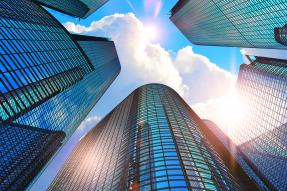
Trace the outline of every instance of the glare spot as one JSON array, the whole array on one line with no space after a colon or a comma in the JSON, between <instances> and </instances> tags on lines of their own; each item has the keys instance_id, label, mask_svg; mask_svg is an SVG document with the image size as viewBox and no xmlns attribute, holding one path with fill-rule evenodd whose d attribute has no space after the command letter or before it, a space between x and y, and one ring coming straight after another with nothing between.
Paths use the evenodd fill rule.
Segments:
<instances>
[{"instance_id":1,"label":"glare spot","mask_svg":"<svg viewBox=\"0 0 287 191\"><path fill-rule=\"evenodd\" d=\"M158 37L158 30L155 26L151 25L146 25L148 26L144 26L144 35L148 38L146 39L152 40L156 40Z\"/></svg>"},{"instance_id":2,"label":"glare spot","mask_svg":"<svg viewBox=\"0 0 287 191\"><path fill-rule=\"evenodd\" d=\"M243 101L236 91L231 94L225 97L223 102L221 106L218 111L222 122L223 123L222 125L227 132L224 133L229 134L235 131L236 133L236 129L240 123L244 118L244 115L246 111L244 102Z\"/></svg>"}]
</instances>

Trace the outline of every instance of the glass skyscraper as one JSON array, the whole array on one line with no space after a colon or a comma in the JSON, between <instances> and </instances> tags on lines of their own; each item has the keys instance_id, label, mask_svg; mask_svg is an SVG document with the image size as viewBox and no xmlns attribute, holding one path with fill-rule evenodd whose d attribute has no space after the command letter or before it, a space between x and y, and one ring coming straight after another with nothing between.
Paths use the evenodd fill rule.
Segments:
<instances>
[{"instance_id":1,"label":"glass skyscraper","mask_svg":"<svg viewBox=\"0 0 287 191\"><path fill-rule=\"evenodd\" d=\"M286 49L286 27L285 32L281 33L277 30L287 24L287 2L280 0L270 0L266 1L260 0L245 0L247 1L237 0L179 0L178 2L171 11L171 20L179 29L192 43L200 45L228 46L241 47L261 48L282 49Z\"/></svg>"},{"instance_id":2,"label":"glass skyscraper","mask_svg":"<svg viewBox=\"0 0 287 191\"><path fill-rule=\"evenodd\" d=\"M43 166L61 145L63 140L65 136L65 133L60 131L53 131L17 124L10 124L0 128L0 135L1 133L0 142L0 191L9 190L22 190L29 183L33 176L36 176Z\"/></svg>"},{"instance_id":3,"label":"glass skyscraper","mask_svg":"<svg viewBox=\"0 0 287 191\"><path fill-rule=\"evenodd\" d=\"M62 25L45 10L31 0L19 0L15 1L3 0L0 4L0 120L0 190L21 190L28 185L56 151L72 134L120 72L120 66L114 43L104 38L98 38L70 35Z\"/></svg>"},{"instance_id":4,"label":"glass skyscraper","mask_svg":"<svg viewBox=\"0 0 287 191\"><path fill-rule=\"evenodd\" d=\"M109 1L107 0L35 0L40 4L56 10L72 16L82 18L86 18L93 13L107 2Z\"/></svg>"},{"instance_id":5,"label":"glass skyscraper","mask_svg":"<svg viewBox=\"0 0 287 191\"><path fill-rule=\"evenodd\" d=\"M267 180L264 176L261 176L258 171L253 171L255 170L252 165L251 167L249 162L244 159L246 158L244 154L239 150L233 142L217 125L211 121L207 120L203 120L206 125L213 133L218 139L218 140L222 142L225 147L235 159L237 162L245 172L250 178L250 179L254 180L260 189L265 191L269 190L269 189L264 182L268 181Z\"/></svg>"},{"instance_id":6,"label":"glass skyscraper","mask_svg":"<svg viewBox=\"0 0 287 191\"><path fill-rule=\"evenodd\" d=\"M287 136L287 61L285 60L258 57L249 65L243 64L240 68L240 72L238 78L238 88L242 104L244 107L244 115L241 120L236 126L231 133L230 136L233 141L246 157L247 163L248 161L256 172L266 179L266 185L276 190L287 190Z\"/></svg>"},{"instance_id":7,"label":"glass skyscraper","mask_svg":"<svg viewBox=\"0 0 287 191\"><path fill-rule=\"evenodd\" d=\"M158 84L148 84L137 89L124 100L113 110L95 127L84 137L80 141L50 186L48 190L70 190L68 191L79 190L171 190L177 191L192 190L238 190L244 186L241 181L232 175L230 170L204 133L203 124L199 118L174 90L166 86ZM246 182L245 186L250 186L250 190L256 190L251 182Z\"/></svg>"}]
</instances>

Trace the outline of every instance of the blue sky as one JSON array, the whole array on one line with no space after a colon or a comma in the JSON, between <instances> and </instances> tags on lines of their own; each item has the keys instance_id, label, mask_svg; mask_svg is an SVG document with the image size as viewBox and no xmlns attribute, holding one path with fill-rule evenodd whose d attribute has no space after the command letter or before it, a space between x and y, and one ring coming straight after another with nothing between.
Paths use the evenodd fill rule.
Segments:
<instances>
[{"instance_id":1,"label":"blue sky","mask_svg":"<svg viewBox=\"0 0 287 191\"><path fill-rule=\"evenodd\" d=\"M52 10L49 10L61 23L66 24L69 22L83 26L89 27L93 21L99 22L102 18L106 16L113 20L112 25L117 27L116 22L126 24L123 28L119 27L119 33L124 36L124 28L131 27L128 31L131 32L134 23L146 25L153 25L159 31L158 37L142 44L148 51L143 54L146 55L155 54L145 61L136 63L137 58L125 58L125 46L121 43L126 41L117 40L115 32L109 32L114 39L116 44L122 66L122 72L119 77L111 86L89 115L89 117L81 126L63 148L58 153L54 159L40 177L31 190L39 191L45 190L79 139L103 117L110 111L135 88L145 83L156 82L166 83L182 93L181 93L188 103L204 113L208 113L204 109L216 107L205 104L211 104L218 103L211 98L224 96L225 88L228 92L230 88L234 84L234 80L239 68L239 65L243 63L242 56L239 48L214 47L200 46L192 45L172 23L169 19L169 12L177 0L161 0L162 7L156 16L156 3L147 6L144 1L134 0L111 0L99 10L85 20L74 18ZM84 32L84 34L104 36L110 29L107 23L105 33L98 29L91 32ZM154 69L150 69L149 61L154 61L158 62ZM162 76L157 72L152 72L159 68L164 68L162 72L167 74ZM147 73L151 71L151 77L144 75L137 77L143 72ZM138 72L128 78L126 77L134 70ZM128 41L137 41L138 39L129 38ZM210 85L209 90L205 90L206 84ZM140 26L136 26L140 29L133 31L137 32L142 30ZM140 38L139 35L135 34L135 38ZM163 55L159 59L156 55ZM126 15L131 12L135 15ZM140 72L141 67L146 68ZM115 16L115 13L123 14ZM153 2L160 2L160 0L156 0ZM185 66L178 66L185 63ZM199 87L196 87L197 83Z\"/></svg>"}]
</instances>

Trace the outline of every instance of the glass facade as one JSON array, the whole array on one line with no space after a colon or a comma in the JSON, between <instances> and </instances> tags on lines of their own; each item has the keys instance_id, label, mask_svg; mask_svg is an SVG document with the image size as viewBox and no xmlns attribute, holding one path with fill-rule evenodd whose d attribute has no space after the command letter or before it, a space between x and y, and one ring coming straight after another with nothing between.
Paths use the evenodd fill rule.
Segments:
<instances>
[{"instance_id":1,"label":"glass facade","mask_svg":"<svg viewBox=\"0 0 287 191\"><path fill-rule=\"evenodd\" d=\"M0 143L0 190L3 191L22 190L28 184L30 179L35 176L51 156L61 145L61 143L65 136L63 132L45 130L33 127L16 124L11 124L0 128L0 136L1 134Z\"/></svg>"},{"instance_id":2,"label":"glass facade","mask_svg":"<svg viewBox=\"0 0 287 191\"><path fill-rule=\"evenodd\" d=\"M42 5L56 10L72 16L83 18L85 15L85 14L89 12L89 10L88 6L84 4L81 0L35 0Z\"/></svg>"},{"instance_id":3,"label":"glass facade","mask_svg":"<svg viewBox=\"0 0 287 191\"><path fill-rule=\"evenodd\" d=\"M171 11L171 20L179 29L192 43L200 45L229 46L240 47L282 49L286 49L286 46L277 40L275 28L281 27L287 24L287 2L280 0L270 0L266 1L260 0L250 0L246 1L238 0L180 0Z\"/></svg>"},{"instance_id":4,"label":"glass facade","mask_svg":"<svg viewBox=\"0 0 287 191\"><path fill-rule=\"evenodd\" d=\"M285 60L258 57L249 65L241 64L238 80L238 86L239 92L244 108L244 116L240 123L236 125L230 136L233 141L246 157L248 161L253 167L257 171L264 177L266 178L266 184L271 188L278 190L287 190L287 179L286 181L287 171L287 144L286 140L287 136L287 111L287 61Z\"/></svg>"},{"instance_id":5,"label":"glass facade","mask_svg":"<svg viewBox=\"0 0 287 191\"><path fill-rule=\"evenodd\" d=\"M204 122L207 126L213 133L218 139L221 143L222 142L225 147L233 156L237 162L249 177L250 179L254 180L260 189L265 191L269 190L268 188L262 180L260 175L256 174L257 172L258 171L254 171L247 161L246 163L246 161L245 158L241 151L242 150L238 150L235 144L230 139L216 124L211 121L207 120L203 120Z\"/></svg>"},{"instance_id":6,"label":"glass facade","mask_svg":"<svg viewBox=\"0 0 287 191\"><path fill-rule=\"evenodd\" d=\"M15 1L4 0L0 2L0 129L0 157L1 163L0 190L22 190L28 185L57 150L71 135L83 120L120 72L120 65L114 44L109 39L86 37L82 36L80 40L74 36L70 35L63 26L44 9L30 0L19 0Z\"/></svg>"},{"instance_id":7,"label":"glass facade","mask_svg":"<svg viewBox=\"0 0 287 191\"><path fill-rule=\"evenodd\" d=\"M15 118L23 115L36 106L69 87L81 79L85 75L94 70L93 65L88 61L75 43L65 29L50 16L45 10L28 0L21 0L13 2L7 0L3 0L0 3L0 83L1 96L0 117L1 122L15 120Z\"/></svg>"},{"instance_id":8,"label":"glass facade","mask_svg":"<svg viewBox=\"0 0 287 191\"><path fill-rule=\"evenodd\" d=\"M81 18L86 18L93 13L107 2L109 0L35 0L40 4L56 10L64 13L69 15Z\"/></svg>"},{"instance_id":9,"label":"glass facade","mask_svg":"<svg viewBox=\"0 0 287 191\"><path fill-rule=\"evenodd\" d=\"M158 84L150 84L138 88L123 101L111 112L93 129L84 137L80 141L50 186L49 190L161 190L172 190L176 191L191 190L239 190L239 185L233 177L219 155L203 134L198 122L199 118L180 97L175 91L166 86Z\"/></svg>"},{"instance_id":10,"label":"glass facade","mask_svg":"<svg viewBox=\"0 0 287 191\"><path fill-rule=\"evenodd\" d=\"M103 38L90 37L86 36L75 35L71 37L78 42L82 49L86 54L95 69L84 77L84 79L69 88L60 94L50 99L26 114L17 119L17 123L25 124L46 129L53 130L64 131L69 138L70 136L85 118L96 103L114 80L119 73L121 68L114 44L113 42Z\"/></svg>"}]
</instances>

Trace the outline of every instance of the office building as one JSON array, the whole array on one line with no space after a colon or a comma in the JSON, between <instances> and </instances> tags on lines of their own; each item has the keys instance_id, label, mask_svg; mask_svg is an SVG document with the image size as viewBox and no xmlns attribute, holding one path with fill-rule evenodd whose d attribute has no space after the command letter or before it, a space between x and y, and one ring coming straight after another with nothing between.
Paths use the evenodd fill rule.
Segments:
<instances>
[{"instance_id":1,"label":"office building","mask_svg":"<svg viewBox=\"0 0 287 191\"><path fill-rule=\"evenodd\" d=\"M17 124L10 124L0 128L1 137L0 140L0 151L1 155L0 160L0 191L9 190L22 190L28 184L32 177L37 175L38 171L40 171L42 167L54 153L61 145L63 140L65 136L65 133L59 131L53 131Z\"/></svg>"},{"instance_id":2,"label":"office building","mask_svg":"<svg viewBox=\"0 0 287 191\"><path fill-rule=\"evenodd\" d=\"M86 18L89 16L105 4L109 0L36 0L38 3L42 5L56 10L69 15L76 17L82 18Z\"/></svg>"},{"instance_id":3,"label":"office building","mask_svg":"<svg viewBox=\"0 0 287 191\"><path fill-rule=\"evenodd\" d=\"M286 49L286 28L278 34L278 28L281 28L287 24L287 1L273 0L264 1L252 0L245 1L239 0L186 0L179 0L178 2L171 11L171 20L185 36L189 40L193 43L200 45L222 46L243 47L277 49Z\"/></svg>"},{"instance_id":4,"label":"office building","mask_svg":"<svg viewBox=\"0 0 287 191\"><path fill-rule=\"evenodd\" d=\"M239 95L243 105L244 105L244 115L240 121L233 130L230 136L233 141L246 157L247 160L259 174L266 179L266 185L272 190L287 190L287 181L285 177L287 176L287 143L286 139L287 133L287 76L287 61L283 60L259 57L257 57L249 66L245 64L241 65L238 80Z\"/></svg>"},{"instance_id":5,"label":"office building","mask_svg":"<svg viewBox=\"0 0 287 191\"><path fill-rule=\"evenodd\" d=\"M0 109L0 153L2 161L0 167L0 190L21 190L28 185L62 144L66 141L85 118L96 103L116 77L121 69L113 42L103 38L85 37L90 39L90 43L83 42L70 35L63 26L44 9L37 4L30 0L19 0L15 1L3 0L0 4ZM11 138L7 142L7 137Z\"/></svg>"},{"instance_id":6,"label":"office building","mask_svg":"<svg viewBox=\"0 0 287 191\"><path fill-rule=\"evenodd\" d=\"M241 167L249 177L251 179L255 181L259 188L263 191L271 190L265 185L267 184L263 182L268 182L266 178L262 176L261 175L258 171L254 171L257 169L254 169L252 163L251 165L245 160L246 158L245 156L240 149L238 149L234 143L230 139L215 123L209 120L203 120L203 121L206 125L213 133L218 139L221 143L222 142L225 147L235 159L236 161ZM233 160L229 162L233 163Z\"/></svg>"},{"instance_id":7,"label":"office building","mask_svg":"<svg viewBox=\"0 0 287 191\"><path fill-rule=\"evenodd\" d=\"M232 171L237 168L237 164L229 165L226 160L233 156L227 155L222 158L220 154L225 152L223 147L219 149L214 148L213 144L215 140L209 133L205 133L206 128L200 119L174 90L161 84L148 84L137 89L126 98L114 109L85 136L79 142L50 186L49 190L130 190L175 190L179 191L188 190L240 190L241 188L253 190L257 189L254 183L244 176L234 177Z\"/></svg>"}]
</instances>

